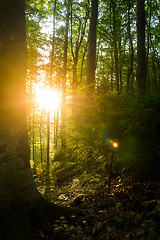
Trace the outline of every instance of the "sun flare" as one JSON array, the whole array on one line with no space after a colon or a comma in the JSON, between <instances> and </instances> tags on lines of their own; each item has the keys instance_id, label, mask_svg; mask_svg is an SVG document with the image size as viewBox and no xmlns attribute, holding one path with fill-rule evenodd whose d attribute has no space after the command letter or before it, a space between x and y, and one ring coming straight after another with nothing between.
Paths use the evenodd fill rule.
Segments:
<instances>
[{"instance_id":1,"label":"sun flare","mask_svg":"<svg viewBox=\"0 0 160 240\"><path fill-rule=\"evenodd\" d=\"M52 110L56 110L60 105L61 99L57 91L56 90L52 90L48 88L37 88L36 93L36 102L38 103L39 107L47 111Z\"/></svg>"}]
</instances>

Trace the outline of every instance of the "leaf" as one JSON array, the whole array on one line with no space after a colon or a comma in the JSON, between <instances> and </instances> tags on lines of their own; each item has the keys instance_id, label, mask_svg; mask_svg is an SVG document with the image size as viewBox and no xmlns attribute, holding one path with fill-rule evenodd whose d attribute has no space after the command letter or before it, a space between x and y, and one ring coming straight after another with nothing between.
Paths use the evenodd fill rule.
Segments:
<instances>
[{"instance_id":1,"label":"leaf","mask_svg":"<svg viewBox=\"0 0 160 240\"><path fill-rule=\"evenodd\" d=\"M69 228L68 224L63 224L64 228Z\"/></svg>"},{"instance_id":2,"label":"leaf","mask_svg":"<svg viewBox=\"0 0 160 240\"><path fill-rule=\"evenodd\" d=\"M58 228L60 226L57 224L53 224L54 229L55 228Z\"/></svg>"},{"instance_id":3,"label":"leaf","mask_svg":"<svg viewBox=\"0 0 160 240\"><path fill-rule=\"evenodd\" d=\"M41 10L41 5L39 3L37 6L38 11L39 10Z\"/></svg>"},{"instance_id":4,"label":"leaf","mask_svg":"<svg viewBox=\"0 0 160 240\"><path fill-rule=\"evenodd\" d=\"M81 223L86 224L88 222L85 220Z\"/></svg>"}]
</instances>

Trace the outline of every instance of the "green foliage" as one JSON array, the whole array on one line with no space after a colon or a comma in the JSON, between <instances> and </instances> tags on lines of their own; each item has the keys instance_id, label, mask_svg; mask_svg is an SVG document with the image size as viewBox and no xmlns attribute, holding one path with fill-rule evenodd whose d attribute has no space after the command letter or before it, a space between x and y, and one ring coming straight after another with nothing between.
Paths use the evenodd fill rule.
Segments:
<instances>
[{"instance_id":1,"label":"green foliage","mask_svg":"<svg viewBox=\"0 0 160 240\"><path fill-rule=\"evenodd\" d=\"M121 159L125 159L131 157L130 162L130 167L137 171L140 175L149 177L150 178L155 177L159 172L159 150L160 118L160 107L159 109L160 100L159 96L153 95L155 96L149 96L143 97L135 101L134 99L130 101L128 105L126 117L125 117L124 121L121 121L121 126L125 130L123 136L122 143L123 145L121 153Z\"/></svg>"},{"instance_id":2,"label":"green foliage","mask_svg":"<svg viewBox=\"0 0 160 240\"><path fill-rule=\"evenodd\" d=\"M156 176L159 171L159 150L160 118L160 100L159 95L149 96L139 98L126 96L109 95L98 98L94 104L89 106L83 106L72 119L72 128L68 129L69 148L72 149L71 153L74 154L76 161L81 162L84 171L91 172L94 174L97 172L101 175L107 174L107 169L110 163L110 154L113 150L110 144L110 140L118 140L120 146L114 154L115 159L114 164L117 167L121 169L125 167L131 168L134 173L142 176L151 178Z\"/></svg>"},{"instance_id":3,"label":"green foliage","mask_svg":"<svg viewBox=\"0 0 160 240\"><path fill-rule=\"evenodd\" d=\"M90 11L90 6L88 1L72 1L72 18L71 15L71 2L66 0L66 5L69 12L69 24L67 61L67 115L69 116L66 123L66 131L67 149L60 151L61 141L60 137L58 148L56 152L54 142L50 148L51 166L51 174L55 182L60 185L77 175L85 173L85 179L92 181L107 178L113 149L111 145L112 141L118 141L119 145L118 149L114 151L113 171L115 172L124 168L130 168L135 173L140 175L152 176L158 173L159 165L159 128L160 120L159 99L158 95L143 97L138 99L132 96L116 95L114 43L113 34L114 17L110 2L104 1L99 2L99 12L97 42L97 58L96 81L95 88L96 92L96 96L91 105L87 104L82 95L85 89L85 76L87 65L85 54L88 35ZM61 92L63 76L63 62L65 37L66 11L65 5L63 1L57 1L56 9L54 9L54 1L40 0L34 1L26 1L27 38L28 46L28 75L27 90L29 94L28 98L31 103L34 91L34 84L46 75L42 82L46 85L49 79L50 70L49 57L46 57L44 63L42 63L42 53L47 47L48 56L53 42L51 30L46 34L42 33L44 26L51 21L54 11L56 20L54 46L54 54L53 73L54 83ZM117 1L115 4L116 40L118 55L119 78L121 75L122 92L126 93L127 85L127 76L130 68L131 56L131 50L130 39L133 43L134 55L136 54L136 5L135 1L128 2L124 1ZM148 93L157 91L159 78L158 66L159 62L159 10L158 1L154 1L151 5L146 1L146 21L148 25L150 21L150 40L148 43L148 64L147 89ZM29 107L29 127L31 150L31 158L35 160L36 167L42 166L44 169L46 162L46 156L47 132L45 118L42 125L40 121L40 114L36 113L37 115L33 121L31 112L32 104ZM77 90L78 97L77 102L76 111L70 115L70 93L72 80L73 66L76 55L77 59ZM136 71L136 58L133 58L133 69L130 79L131 94L136 93L135 75ZM57 139L60 135L60 125L58 122L57 133ZM84 78L80 79L81 74L82 60L84 61L82 74ZM131 30L131 36L129 36L129 23ZM130 22L128 18L128 12L130 15ZM86 20L86 28L84 32L85 24ZM51 133L52 137L56 133ZM71 41L73 45L71 48Z\"/></svg>"},{"instance_id":4,"label":"green foliage","mask_svg":"<svg viewBox=\"0 0 160 240\"><path fill-rule=\"evenodd\" d=\"M160 118L160 99L159 95L141 97L137 98L133 96L118 96L113 94L97 97L93 104L80 106L74 114L68 119L67 126L67 149L58 149L54 152L54 156L51 163L51 175L56 186L61 186L70 182L75 178L81 176L82 181L84 184L88 182L93 183L97 183L102 180L107 180L109 175L112 153L114 158L113 165L113 175L125 168L129 169L133 176L138 176L142 178L147 178L151 179L158 176L160 164L159 154ZM118 149L113 149L111 143L116 140L119 144ZM37 149L39 145L37 141Z\"/></svg>"},{"instance_id":5,"label":"green foliage","mask_svg":"<svg viewBox=\"0 0 160 240\"><path fill-rule=\"evenodd\" d=\"M53 228L53 232L58 233L56 232L67 230L65 231L69 230L69 227L66 220L65 221L65 217L61 216L63 217L60 217L60 219L55 221L55 224L53 224L54 230Z\"/></svg>"}]
</instances>

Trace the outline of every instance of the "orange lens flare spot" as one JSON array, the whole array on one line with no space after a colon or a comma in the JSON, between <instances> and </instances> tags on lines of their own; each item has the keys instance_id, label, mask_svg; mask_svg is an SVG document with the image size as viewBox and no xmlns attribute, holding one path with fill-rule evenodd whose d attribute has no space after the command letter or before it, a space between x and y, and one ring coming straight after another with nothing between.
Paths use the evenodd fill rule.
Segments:
<instances>
[{"instance_id":1,"label":"orange lens flare spot","mask_svg":"<svg viewBox=\"0 0 160 240\"><path fill-rule=\"evenodd\" d=\"M116 142L113 142L112 145L114 148L118 148L119 146L120 145Z\"/></svg>"}]
</instances>

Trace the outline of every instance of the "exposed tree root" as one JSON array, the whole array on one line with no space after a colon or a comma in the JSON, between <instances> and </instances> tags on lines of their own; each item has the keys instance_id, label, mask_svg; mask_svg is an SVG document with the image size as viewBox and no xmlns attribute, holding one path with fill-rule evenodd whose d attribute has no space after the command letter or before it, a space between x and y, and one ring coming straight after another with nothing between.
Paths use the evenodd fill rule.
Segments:
<instances>
[{"instance_id":1,"label":"exposed tree root","mask_svg":"<svg viewBox=\"0 0 160 240\"><path fill-rule=\"evenodd\" d=\"M52 204L47 200L41 196L40 196L39 200L33 205L31 206L33 207L20 204L15 204L9 208L2 209L0 213L1 214L0 225L0 239L7 240L33 240L34 238L34 233L40 231L38 230L42 231L45 235L52 235L53 231L53 229L52 225L56 219L57 219L62 216L63 216L67 219L68 218L73 214L84 215L84 213L80 210L72 208L69 208Z\"/></svg>"}]
</instances>

